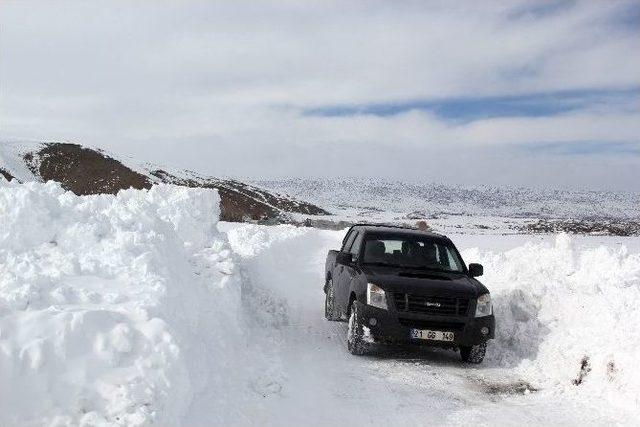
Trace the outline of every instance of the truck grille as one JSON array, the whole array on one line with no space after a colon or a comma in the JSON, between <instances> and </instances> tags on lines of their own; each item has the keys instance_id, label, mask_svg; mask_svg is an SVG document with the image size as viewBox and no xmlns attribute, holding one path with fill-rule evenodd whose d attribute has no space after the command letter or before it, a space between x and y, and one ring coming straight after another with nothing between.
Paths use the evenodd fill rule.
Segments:
<instances>
[{"instance_id":1,"label":"truck grille","mask_svg":"<svg viewBox=\"0 0 640 427\"><path fill-rule=\"evenodd\" d=\"M469 299L465 298L434 296L421 296L396 292L394 295L395 308L399 311L419 313L432 315L453 316L466 316L469 306Z\"/></svg>"}]
</instances>

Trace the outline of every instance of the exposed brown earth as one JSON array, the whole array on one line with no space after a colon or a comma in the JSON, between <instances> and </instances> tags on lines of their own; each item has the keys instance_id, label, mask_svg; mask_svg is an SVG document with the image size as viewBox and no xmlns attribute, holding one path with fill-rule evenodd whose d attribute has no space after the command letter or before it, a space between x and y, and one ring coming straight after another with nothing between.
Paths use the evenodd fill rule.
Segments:
<instances>
[{"instance_id":1,"label":"exposed brown earth","mask_svg":"<svg viewBox=\"0 0 640 427\"><path fill-rule=\"evenodd\" d=\"M38 153L29 153L24 157L28 167L34 175L38 176L44 181L52 180L60 183L63 188L78 195L103 194L116 194L119 190L131 188L138 189L151 189L152 183L147 177L124 166L121 162L102 153L76 144L60 143L47 144Z\"/></svg>"},{"instance_id":2,"label":"exposed brown earth","mask_svg":"<svg viewBox=\"0 0 640 427\"><path fill-rule=\"evenodd\" d=\"M329 213L315 205L295 200L287 196L273 194L262 189L236 180L205 177L189 172L184 172L184 176L177 176L160 169L138 172L100 151L68 143L49 143L41 145L39 150L24 154L24 162L34 176L43 181L53 180L60 183L63 188L79 195L104 194L114 194L123 189L148 189L157 183L167 183L181 186L217 189L221 199L221 220L238 222L253 221L292 222L287 216L290 212L311 215L328 215ZM0 173L7 179L13 178L8 171L0 168Z\"/></svg>"}]
</instances>

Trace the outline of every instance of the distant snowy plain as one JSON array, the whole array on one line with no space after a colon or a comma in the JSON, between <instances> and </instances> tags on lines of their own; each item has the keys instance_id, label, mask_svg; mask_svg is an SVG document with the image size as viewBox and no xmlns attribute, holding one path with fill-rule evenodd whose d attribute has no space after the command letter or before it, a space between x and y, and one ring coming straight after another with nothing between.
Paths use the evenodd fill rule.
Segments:
<instances>
[{"instance_id":1,"label":"distant snowy plain","mask_svg":"<svg viewBox=\"0 0 640 427\"><path fill-rule=\"evenodd\" d=\"M309 201L344 215L355 215L388 218L395 216L402 217L408 214L442 217L451 216L516 218L640 219L640 194L631 192L598 191L555 189L551 188L537 189L516 187L479 185L473 186L459 186L434 183L416 183L370 178L291 178L287 179L254 180L254 184Z\"/></svg>"},{"instance_id":2,"label":"distant snowy plain","mask_svg":"<svg viewBox=\"0 0 640 427\"><path fill-rule=\"evenodd\" d=\"M482 366L463 365L455 352L442 350L390 351L360 358L349 355L344 344L345 325L323 320L323 270L326 251L338 247L344 232L298 227L219 223L216 217L218 202L216 191L158 186L148 191L122 191L116 196L76 196L51 183L0 183L0 425L371 425L635 425L640 417L640 329L640 239L599 236L535 235L457 232L449 233L467 262L482 262L486 268L482 280L492 292L499 331Z\"/></svg>"},{"instance_id":3,"label":"distant snowy plain","mask_svg":"<svg viewBox=\"0 0 640 427\"><path fill-rule=\"evenodd\" d=\"M425 219L431 225L445 233L492 234L505 234L530 233L530 226L542 221L585 221L591 224L618 224L623 228L637 228L640 218L640 193L626 192L518 188L520 187L478 185L474 186L460 186L431 183L414 183L372 178L291 178L287 179L253 180L254 184L275 192L284 193L313 203L331 212L325 219L329 221L411 223L419 219Z\"/></svg>"}]
</instances>

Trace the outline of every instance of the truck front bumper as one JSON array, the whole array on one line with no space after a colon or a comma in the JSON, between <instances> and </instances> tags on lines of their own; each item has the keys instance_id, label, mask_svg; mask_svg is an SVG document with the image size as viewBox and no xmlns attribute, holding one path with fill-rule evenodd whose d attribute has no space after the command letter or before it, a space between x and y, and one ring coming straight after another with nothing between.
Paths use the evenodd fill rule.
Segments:
<instances>
[{"instance_id":1,"label":"truck front bumper","mask_svg":"<svg viewBox=\"0 0 640 427\"><path fill-rule=\"evenodd\" d=\"M437 346L447 345L460 346L468 346L480 344L495 337L495 319L493 315L481 317L453 317L437 316L406 312L397 312L393 310L384 310L357 302L359 313L362 313L362 325L368 328L370 336L376 343L385 344L413 344ZM411 338L411 329L445 331L454 333L454 340L447 342Z\"/></svg>"}]
</instances>

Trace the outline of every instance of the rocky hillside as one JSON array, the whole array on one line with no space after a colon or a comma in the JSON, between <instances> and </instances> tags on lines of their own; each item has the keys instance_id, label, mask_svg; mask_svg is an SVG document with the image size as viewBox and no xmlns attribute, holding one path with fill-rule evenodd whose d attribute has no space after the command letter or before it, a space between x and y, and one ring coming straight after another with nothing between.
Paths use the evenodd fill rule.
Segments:
<instances>
[{"instance_id":1,"label":"rocky hillside","mask_svg":"<svg viewBox=\"0 0 640 427\"><path fill-rule=\"evenodd\" d=\"M78 195L101 194L114 194L125 188L147 189L158 183L169 183L181 186L212 188L218 189L221 200L221 219L228 221L286 221L291 219L291 214L316 215L325 215L329 213L317 206L235 180L202 176L190 171L170 171L156 166L128 164L109 155L102 151L75 144L62 143L25 144L0 142L0 176L7 180L16 179L20 182L31 181L47 181L52 180L60 183L62 187Z\"/></svg>"}]
</instances>

